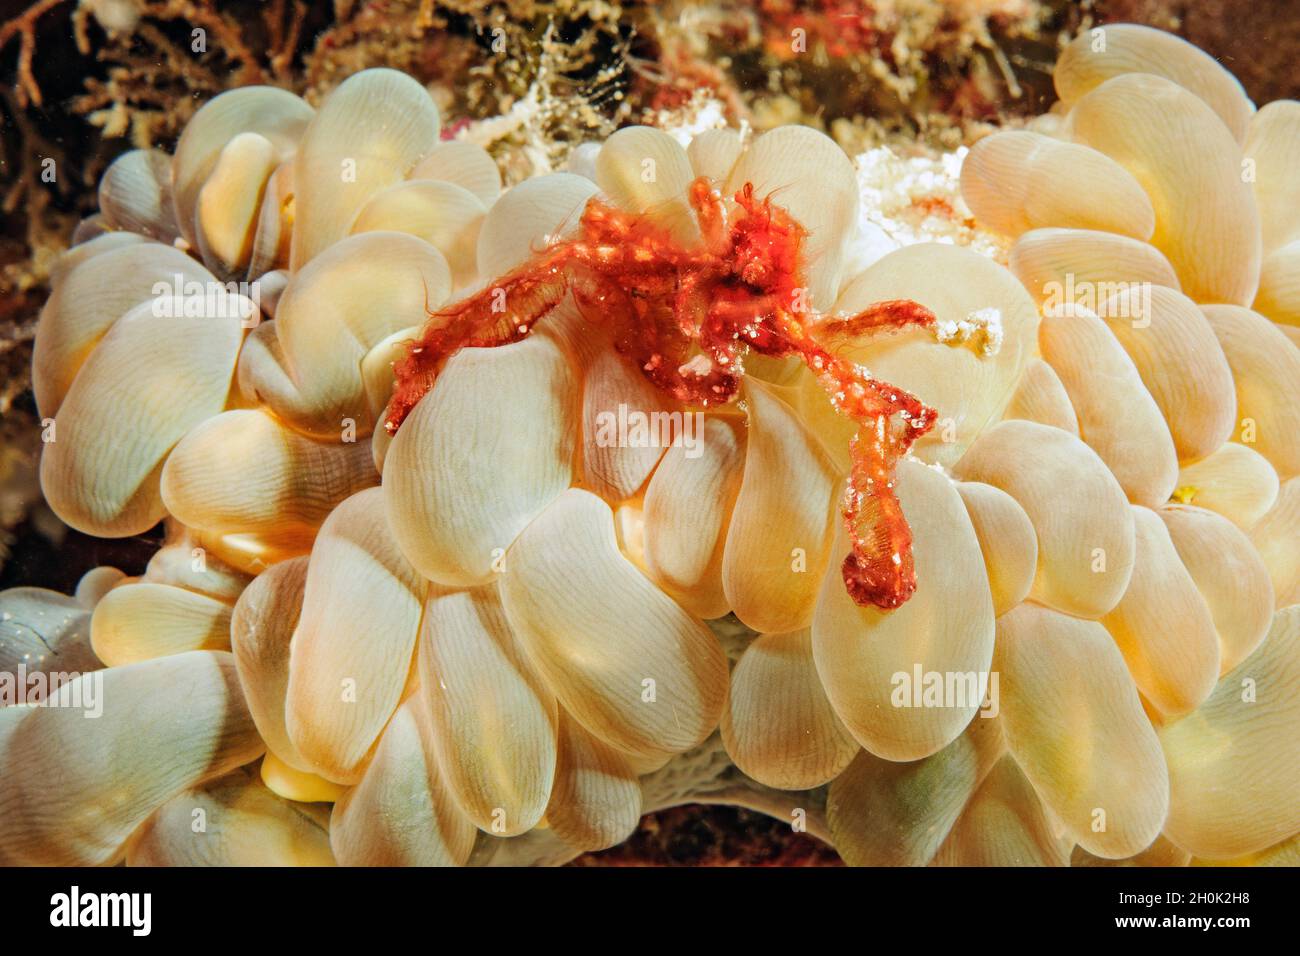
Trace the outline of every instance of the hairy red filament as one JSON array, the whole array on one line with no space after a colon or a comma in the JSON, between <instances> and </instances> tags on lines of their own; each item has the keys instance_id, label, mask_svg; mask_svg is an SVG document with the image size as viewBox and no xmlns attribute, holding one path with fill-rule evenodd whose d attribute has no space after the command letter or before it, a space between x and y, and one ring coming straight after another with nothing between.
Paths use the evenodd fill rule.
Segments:
<instances>
[{"instance_id":1,"label":"hairy red filament","mask_svg":"<svg viewBox=\"0 0 1300 956\"><path fill-rule=\"evenodd\" d=\"M759 201L749 183L736 194L734 215L707 178L693 181L689 194L703 241L689 248L649 215L624 212L594 198L585 206L575 237L554 242L528 262L463 301L432 313L424 329L395 367L396 385L385 427L392 433L433 384L447 358L463 347L490 347L519 340L570 293L586 315L612 323L615 347L660 388L682 403L709 408L737 398L748 351L775 357L797 356L813 373L838 412L861 426L851 445L852 468L842 510L853 548L841 568L847 589L857 604L895 608L916 590L910 532L894 489L895 462L934 424L936 413L909 393L871 377L863 368L827 350L822 343L878 332L934 326L935 315L910 299L876 303L854 316L821 316L807 304L803 227L769 197Z\"/></svg>"}]
</instances>

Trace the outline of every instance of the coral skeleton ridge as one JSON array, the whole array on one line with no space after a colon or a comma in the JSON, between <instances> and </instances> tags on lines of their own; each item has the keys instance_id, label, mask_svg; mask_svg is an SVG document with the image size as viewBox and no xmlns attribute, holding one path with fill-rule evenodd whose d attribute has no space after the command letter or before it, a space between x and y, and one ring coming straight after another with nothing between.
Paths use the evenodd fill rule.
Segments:
<instances>
[{"instance_id":1,"label":"coral skeleton ridge","mask_svg":"<svg viewBox=\"0 0 1300 956\"><path fill-rule=\"evenodd\" d=\"M36 334L31 383L46 428L39 482L50 508L72 529L109 539L167 530L142 575L97 567L68 595L26 586L0 593L0 676L0 756L0 862L11 864L555 864L624 842L645 812L694 801L732 803L805 824L853 865L1295 864L1300 858L1300 133L1300 103L1252 104L1229 72L1186 42L1143 26L1107 25L1068 44L1056 67L1053 112L947 153L874 148L853 158L821 131L789 124L753 136L733 128L628 126L570 151L566 168L504 181L496 159L464 129L444 130L431 92L397 69L356 71L314 106L278 86L245 86L216 95L194 113L172 151L134 149L103 173L98 207L60 259ZM654 429L607 429L636 415Z\"/></svg>"}]
</instances>

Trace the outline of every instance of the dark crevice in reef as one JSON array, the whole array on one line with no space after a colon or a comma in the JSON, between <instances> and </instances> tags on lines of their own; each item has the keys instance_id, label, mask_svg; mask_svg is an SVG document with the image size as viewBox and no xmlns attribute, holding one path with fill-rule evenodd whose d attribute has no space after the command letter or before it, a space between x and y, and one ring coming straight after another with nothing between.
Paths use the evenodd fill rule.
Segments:
<instances>
[{"instance_id":1,"label":"dark crevice in reef","mask_svg":"<svg viewBox=\"0 0 1300 956\"><path fill-rule=\"evenodd\" d=\"M646 815L636 833L624 843L608 850L584 855L569 865L583 866L841 866L840 859L832 848L809 834L795 832L788 823L745 808L722 806L683 805Z\"/></svg>"},{"instance_id":2,"label":"dark crevice in reef","mask_svg":"<svg viewBox=\"0 0 1300 956\"><path fill-rule=\"evenodd\" d=\"M142 535L123 539L100 539L69 529L59 528L60 538L51 538L40 520L30 516L11 531L14 542L0 570L0 589L23 585L44 587L67 593L74 591L79 580L86 572L103 565L114 566L129 576L142 574L149 560L162 544L164 528L161 524Z\"/></svg>"}]
</instances>

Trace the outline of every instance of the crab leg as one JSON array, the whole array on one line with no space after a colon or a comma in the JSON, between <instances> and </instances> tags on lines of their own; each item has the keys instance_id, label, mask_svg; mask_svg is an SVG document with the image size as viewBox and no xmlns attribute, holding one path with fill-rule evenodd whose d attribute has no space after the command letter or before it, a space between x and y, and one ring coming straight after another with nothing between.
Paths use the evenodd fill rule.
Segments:
<instances>
[{"instance_id":1,"label":"crab leg","mask_svg":"<svg viewBox=\"0 0 1300 956\"><path fill-rule=\"evenodd\" d=\"M533 324L558 305L568 290L569 280L559 265L564 251L562 245L552 248L540 262L530 263L458 303L432 313L420 335L409 347L406 355L394 365L396 384L385 426L391 435L395 433L409 412L432 387L446 359L463 347L493 347L517 341L527 335Z\"/></svg>"}]
</instances>

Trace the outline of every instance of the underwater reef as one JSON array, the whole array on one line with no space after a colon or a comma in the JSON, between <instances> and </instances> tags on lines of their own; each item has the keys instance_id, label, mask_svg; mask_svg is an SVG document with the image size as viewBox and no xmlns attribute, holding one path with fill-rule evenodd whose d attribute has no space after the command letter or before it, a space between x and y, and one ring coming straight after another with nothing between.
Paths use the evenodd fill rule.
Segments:
<instances>
[{"instance_id":1,"label":"underwater reef","mask_svg":"<svg viewBox=\"0 0 1300 956\"><path fill-rule=\"evenodd\" d=\"M0 599L0 864L28 865L524 865L696 862L894 866L1296 865L1300 842L1300 104L1285 98L1258 105L1224 64L1173 33L1045 3L445 4L266 4L251 31L230 4L46 1L1 28L16 82L5 98L10 234L4 505L12 550ZM63 116L102 144L78 157L55 156L41 116L62 79L42 74L43 22L62 15L101 64Z\"/></svg>"}]
</instances>

